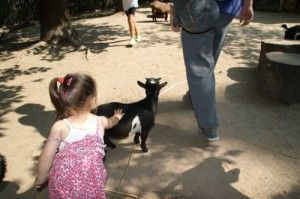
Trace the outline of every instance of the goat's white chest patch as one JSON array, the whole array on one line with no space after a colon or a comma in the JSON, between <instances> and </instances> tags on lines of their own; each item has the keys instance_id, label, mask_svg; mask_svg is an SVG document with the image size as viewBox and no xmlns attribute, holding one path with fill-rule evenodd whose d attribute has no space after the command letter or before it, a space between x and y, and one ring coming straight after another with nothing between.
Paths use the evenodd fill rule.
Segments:
<instances>
[{"instance_id":1,"label":"goat's white chest patch","mask_svg":"<svg viewBox=\"0 0 300 199\"><path fill-rule=\"evenodd\" d=\"M142 129L140 119L138 115L132 120L132 124L131 128L130 133L135 133L139 132L140 133Z\"/></svg>"}]
</instances>

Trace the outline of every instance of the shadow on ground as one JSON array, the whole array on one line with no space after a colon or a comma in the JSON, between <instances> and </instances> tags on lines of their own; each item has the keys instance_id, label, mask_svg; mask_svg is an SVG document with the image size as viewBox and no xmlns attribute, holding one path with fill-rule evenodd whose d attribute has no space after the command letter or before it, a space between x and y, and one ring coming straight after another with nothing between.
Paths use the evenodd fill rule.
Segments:
<instances>
[{"instance_id":1,"label":"shadow on ground","mask_svg":"<svg viewBox=\"0 0 300 199\"><path fill-rule=\"evenodd\" d=\"M47 138L50 131L50 129L53 124L55 120L55 111L45 111L45 106L44 106L40 104L29 103L19 107L14 111L19 114L23 116L19 118L19 121L22 125L35 127L38 132L44 137Z\"/></svg>"},{"instance_id":2,"label":"shadow on ground","mask_svg":"<svg viewBox=\"0 0 300 199\"><path fill-rule=\"evenodd\" d=\"M149 153L141 153L140 145L133 145L133 141L131 137L119 142L115 150L109 150L105 164L107 166L109 177L108 182L113 181L113 187L109 187L109 190L117 191L134 195L140 198L150 198L148 193L154 194L160 198L198 198L221 198L225 195L231 198L250 198L235 188L232 184L239 181L239 176L244 171L236 167L237 163L235 159L243 152L240 150L230 150L218 155L221 149L218 143L214 144L210 144L196 134L191 130L183 130L174 124L167 122L168 126L163 124L162 118L158 117L155 127L151 131L147 142L149 149ZM46 127L42 126L40 121L34 121L36 114L40 115L42 119L48 122L46 125L50 126L50 118L54 118L53 111L44 111L44 107L38 104L26 104L16 109L17 113L25 115L19 119L22 124L35 127L41 134ZM191 110L187 110L181 101L164 101L159 104L158 115L168 113L172 119L172 114L182 114L181 123L187 123L193 115ZM47 189L40 193L35 193L33 187L22 194L16 194L18 182L4 182L0 187L4 192L1 194L15 194L16 198L30 199L34 195L38 198L46 197ZM297 185L291 191L282 193L273 196L274 199L283 198L293 198L299 193ZM124 198L123 194L107 191L108 198ZM39 156L31 157L36 164L32 169L32 175L35 176L36 166ZM238 74L231 74L232 78L236 79L240 78ZM255 139L260 139L258 135Z\"/></svg>"},{"instance_id":3,"label":"shadow on ground","mask_svg":"<svg viewBox=\"0 0 300 199\"><path fill-rule=\"evenodd\" d=\"M227 127L227 136L236 137L258 146L266 148L269 150L279 154L287 156L293 159L299 159L300 150L299 145L299 136L300 126L298 125L300 116L299 112L300 108L299 104L288 105L266 98L259 92L257 76L257 69L252 67L230 67L227 72L228 77L235 82L227 86L225 89L224 95L226 100L217 102L219 109L219 114L222 121L222 125ZM248 108L240 108L245 105Z\"/></svg>"},{"instance_id":4,"label":"shadow on ground","mask_svg":"<svg viewBox=\"0 0 300 199\"><path fill-rule=\"evenodd\" d=\"M239 150L234 150L228 151L219 156L214 155L219 151L219 146L214 144L208 144L208 142L191 131L185 131L175 126L167 126L162 124L158 121L149 135L148 145L149 149L149 153L140 153L141 150L138 144L134 148L126 147L127 156L121 153L118 148L109 152L107 161L107 165L109 173L109 180L117 181L121 181L117 187L113 187L114 190L134 195L138 198L150 198L149 193L155 194L159 198L200 198L222 198L224 194L230 198L249 198L237 190L230 184L239 181L240 168L235 168L226 172L223 165L235 165L235 158L243 152ZM163 102L159 107L159 115L170 111L164 106L171 106L175 108L174 112L185 109L177 102ZM133 157L130 157L130 162L127 167L118 165L118 161L125 162L129 161L121 158L128 158L131 152ZM133 145L133 140L128 138L125 144L117 144L117 147L121 147ZM115 193L111 198L122 198L122 194ZM203 158L203 154L210 154L208 158ZM189 120L187 117L182 120Z\"/></svg>"},{"instance_id":5,"label":"shadow on ground","mask_svg":"<svg viewBox=\"0 0 300 199\"><path fill-rule=\"evenodd\" d=\"M281 26L282 23L300 23L295 16L300 16L300 15L295 13L290 13L288 16L286 13L270 12L255 12L255 18L253 22L257 24L254 27L250 24L244 27L237 23L233 23L230 27L224 43L223 51L233 57L233 58L243 60L238 63L243 64L249 67L257 67L258 61L260 50L260 46L261 40L268 39L283 39L285 30Z\"/></svg>"},{"instance_id":6,"label":"shadow on ground","mask_svg":"<svg viewBox=\"0 0 300 199\"><path fill-rule=\"evenodd\" d=\"M12 111L13 111L12 106L13 103L16 103L21 102L24 97L21 93L23 86L9 86L5 84L0 84L0 91L1 89L0 96L0 125L5 123L8 121L5 119L5 115ZM4 127L0 126L0 133L3 137L6 129Z\"/></svg>"},{"instance_id":7,"label":"shadow on ground","mask_svg":"<svg viewBox=\"0 0 300 199\"><path fill-rule=\"evenodd\" d=\"M24 49L27 49L27 54L42 55L42 60L49 61L49 62L62 60L67 54L79 50L73 47L58 45L55 44L49 45L39 43L39 24L34 24L36 25L28 27L16 31L7 35L5 39L0 39L0 60L3 61L10 59L15 58L15 53ZM73 27L77 30L79 41L79 43L88 48L93 53L100 53L106 50L107 47L122 46L127 47L123 44L118 44L127 40L122 39L122 37L128 37L128 29L120 25L115 25L111 23L88 24L85 20L72 21ZM150 40L145 40L138 46L142 48L157 43L166 43L167 46L179 41L171 37L159 38L153 30L153 28L157 29L158 24L160 26L158 31L170 31L169 23L153 24L154 25L143 31L143 35L147 35ZM136 23L145 23L152 22L151 18L144 21L139 21ZM150 11L144 11L148 13ZM123 16L125 21L125 15Z\"/></svg>"},{"instance_id":8,"label":"shadow on ground","mask_svg":"<svg viewBox=\"0 0 300 199\"><path fill-rule=\"evenodd\" d=\"M258 91L258 84L257 86L258 79L257 74L257 70L256 68L248 67L232 67L228 69L227 74L228 77L236 82L231 84L227 86L224 94L226 99L229 101L239 104L241 103L246 104L258 104L256 103L264 104L268 102L265 98L262 97Z\"/></svg>"},{"instance_id":9,"label":"shadow on ground","mask_svg":"<svg viewBox=\"0 0 300 199\"><path fill-rule=\"evenodd\" d=\"M19 65L15 65L11 67L4 69L0 69L0 91L1 89L0 96L0 125L5 123L6 122L5 115L12 111L13 111L12 106L12 104L16 103L20 103L24 97L21 93L22 93L23 89L23 85L15 85L9 86L9 82L17 78L21 78L23 76L30 75L47 72L51 68L41 67L32 67L26 70L22 70L20 66ZM4 128L0 126L0 132L2 136L5 132L5 128ZM42 79L35 79L37 80L33 80L33 82L39 83Z\"/></svg>"},{"instance_id":10,"label":"shadow on ground","mask_svg":"<svg viewBox=\"0 0 300 199\"><path fill-rule=\"evenodd\" d=\"M18 194L20 193L17 193L19 189L19 185L18 187L19 182L14 182L4 181L0 183L0 197L2 198L11 199L15 198L16 199L43 199L48 198L47 189L45 189L42 191L35 191L37 190L33 187L29 189L25 192Z\"/></svg>"},{"instance_id":11,"label":"shadow on ground","mask_svg":"<svg viewBox=\"0 0 300 199\"><path fill-rule=\"evenodd\" d=\"M224 161L228 164L231 160L222 159L214 157L211 157L206 159L202 162L194 167L186 171L180 176L170 183L166 188L167 190L171 189L172 191L176 187L181 186L183 190L183 198L211 198L209 199L218 198L222 198L226 195L226 198L250 198L240 192L231 185L239 180L240 169L236 168L226 172L223 167Z\"/></svg>"},{"instance_id":12,"label":"shadow on ground","mask_svg":"<svg viewBox=\"0 0 300 199\"><path fill-rule=\"evenodd\" d=\"M300 195L300 180L298 184L298 185L293 186L291 190L287 192L280 193L272 196L273 199L298 199Z\"/></svg>"}]
</instances>

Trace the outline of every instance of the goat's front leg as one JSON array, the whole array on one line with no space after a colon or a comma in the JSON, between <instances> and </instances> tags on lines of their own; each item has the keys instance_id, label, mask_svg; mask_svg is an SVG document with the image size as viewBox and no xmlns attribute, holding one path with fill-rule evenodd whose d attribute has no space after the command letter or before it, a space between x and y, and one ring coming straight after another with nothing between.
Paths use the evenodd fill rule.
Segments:
<instances>
[{"instance_id":1,"label":"goat's front leg","mask_svg":"<svg viewBox=\"0 0 300 199\"><path fill-rule=\"evenodd\" d=\"M116 146L114 143L113 144L109 138L109 137L106 132L104 135L104 142L106 146L112 148L110 149L115 149L116 147Z\"/></svg>"},{"instance_id":2,"label":"goat's front leg","mask_svg":"<svg viewBox=\"0 0 300 199\"><path fill-rule=\"evenodd\" d=\"M139 144L140 143L139 138L140 134L141 133L137 132L134 137L134 144Z\"/></svg>"},{"instance_id":3,"label":"goat's front leg","mask_svg":"<svg viewBox=\"0 0 300 199\"><path fill-rule=\"evenodd\" d=\"M148 152L148 148L146 146L146 141L148 136L149 130L147 131L145 131L141 133L141 146L142 152Z\"/></svg>"},{"instance_id":4,"label":"goat's front leg","mask_svg":"<svg viewBox=\"0 0 300 199\"><path fill-rule=\"evenodd\" d=\"M165 16L165 21L168 21L168 13L166 13Z\"/></svg>"}]
</instances>

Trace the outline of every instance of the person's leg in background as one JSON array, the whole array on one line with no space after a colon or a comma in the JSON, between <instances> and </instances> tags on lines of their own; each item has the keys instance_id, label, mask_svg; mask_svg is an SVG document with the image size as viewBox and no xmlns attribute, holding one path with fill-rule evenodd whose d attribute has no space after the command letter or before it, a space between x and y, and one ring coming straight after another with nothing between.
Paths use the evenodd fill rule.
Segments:
<instances>
[{"instance_id":1,"label":"person's leg in background","mask_svg":"<svg viewBox=\"0 0 300 199\"><path fill-rule=\"evenodd\" d=\"M139 38L140 36L137 26L135 22L135 12L136 8L130 8L126 13L128 20L129 29L131 38L130 43L128 44L133 45L141 38Z\"/></svg>"}]
</instances>

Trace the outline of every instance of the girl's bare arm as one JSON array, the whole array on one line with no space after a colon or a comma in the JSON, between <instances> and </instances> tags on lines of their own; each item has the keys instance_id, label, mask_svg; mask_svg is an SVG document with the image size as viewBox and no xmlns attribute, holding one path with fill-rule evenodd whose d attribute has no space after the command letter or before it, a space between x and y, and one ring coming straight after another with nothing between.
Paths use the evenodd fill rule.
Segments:
<instances>
[{"instance_id":1,"label":"girl's bare arm","mask_svg":"<svg viewBox=\"0 0 300 199\"><path fill-rule=\"evenodd\" d=\"M114 115L111 117L110 118L102 117L102 124L105 129L109 129L113 127L118 124L118 123L121 119L123 117L124 113L122 113L122 109L118 109L114 111Z\"/></svg>"},{"instance_id":2,"label":"girl's bare arm","mask_svg":"<svg viewBox=\"0 0 300 199\"><path fill-rule=\"evenodd\" d=\"M41 153L39 160L38 168L38 172L34 183L34 186L38 188L47 181L48 175L55 155L59 146L60 141L61 139L62 123L63 122L59 121L52 126L49 138L48 138L46 143Z\"/></svg>"}]
</instances>

